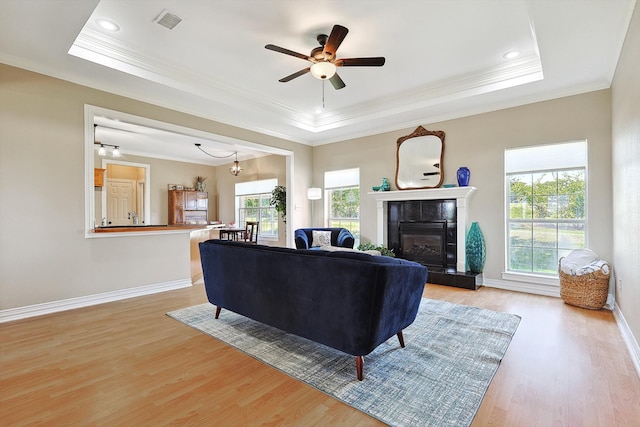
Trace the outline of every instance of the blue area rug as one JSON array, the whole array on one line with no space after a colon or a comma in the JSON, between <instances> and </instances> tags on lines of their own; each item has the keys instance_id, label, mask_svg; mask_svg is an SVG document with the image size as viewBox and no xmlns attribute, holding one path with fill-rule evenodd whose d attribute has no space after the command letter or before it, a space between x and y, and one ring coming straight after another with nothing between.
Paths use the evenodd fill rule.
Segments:
<instances>
[{"instance_id":1,"label":"blue area rug","mask_svg":"<svg viewBox=\"0 0 640 427\"><path fill-rule=\"evenodd\" d=\"M172 318L221 340L270 365L392 426L469 426L520 322L520 316L423 298L415 323L403 331L406 348L401 348L395 335L364 358L364 381L356 380L354 357L313 342L265 325L223 309L219 319L215 320L215 306L207 303L167 313Z\"/></svg>"}]
</instances>

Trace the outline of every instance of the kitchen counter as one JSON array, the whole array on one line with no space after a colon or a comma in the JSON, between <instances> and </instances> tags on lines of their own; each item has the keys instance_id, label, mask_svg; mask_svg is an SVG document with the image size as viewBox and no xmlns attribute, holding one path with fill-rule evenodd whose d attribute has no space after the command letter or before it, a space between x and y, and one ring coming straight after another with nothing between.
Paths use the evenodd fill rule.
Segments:
<instances>
[{"instance_id":1,"label":"kitchen counter","mask_svg":"<svg viewBox=\"0 0 640 427\"><path fill-rule=\"evenodd\" d=\"M180 231L203 230L220 228L222 225L204 224L190 224L188 225L142 225L120 226L113 226L99 227L92 230L93 233L111 233L134 232L145 232L172 231L170 232Z\"/></svg>"}]
</instances>

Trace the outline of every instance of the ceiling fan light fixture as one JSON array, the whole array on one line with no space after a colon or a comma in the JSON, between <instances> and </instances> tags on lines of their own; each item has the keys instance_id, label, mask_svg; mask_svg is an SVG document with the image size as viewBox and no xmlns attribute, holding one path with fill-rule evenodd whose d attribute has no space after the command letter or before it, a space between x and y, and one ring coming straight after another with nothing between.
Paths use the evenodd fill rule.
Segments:
<instances>
[{"instance_id":1,"label":"ceiling fan light fixture","mask_svg":"<svg viewBox=\"0 0 640 427\"><path fill-rule=\"evenodd\" d=\"M312 75L318 79L323 80L332 78L336 72L336 68L335 64L325 61L321 61L323 62L318 62L314 64L310 67L310 71Z\"/></svg>"}]
</instances>

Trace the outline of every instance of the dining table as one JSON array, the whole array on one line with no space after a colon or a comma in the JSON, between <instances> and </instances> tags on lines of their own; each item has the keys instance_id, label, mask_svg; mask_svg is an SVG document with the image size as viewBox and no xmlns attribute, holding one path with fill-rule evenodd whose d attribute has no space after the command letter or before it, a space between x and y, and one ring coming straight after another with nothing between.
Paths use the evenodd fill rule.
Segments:
<instances>
[{"instance_id":1,"label":"dining table","mask_svg":"<svg viewBox=\"0 0 640 427\"><path fill-rule=\"evenodd\" d=\"M218 228L220 239L223 240L231 240L235 241L242 240L246 229L242 228L228 227L226 228Z\"/></svg>"}]
</instances>

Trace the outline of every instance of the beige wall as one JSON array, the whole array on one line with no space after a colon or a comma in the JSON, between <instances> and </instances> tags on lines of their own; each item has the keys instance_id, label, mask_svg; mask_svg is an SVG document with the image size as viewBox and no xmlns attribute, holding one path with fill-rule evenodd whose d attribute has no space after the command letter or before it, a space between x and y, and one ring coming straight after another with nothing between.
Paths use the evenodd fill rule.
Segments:
<instances>
[{"instance_id":1,"label":"beige wall","mask_svg":"<svg viewBox=\"0 0 640 427\"><path fill-rule=\"evenodd\" d=\"M306 197L306 188L310 182L311 148L306 146L159 107L12 67L0 64L0 193L5 200L0 205L0 309L9 309L132 288L184 280L190 277L188 234L86 239L84 235L85 173L84 148L84 105L88 104L233 138L292 151L295 170L291 183L292 197ZM306 222L305 211L295 211L290 219L292 228Z\"/></svg>"},{"instance_id":2,"label":"beige wall","mask_svg":"<svg viewBox=\"0 0 640 427\"><path fill-rule=\"evenodd\" d=\"M616 288L618 305L636 340L636 350L640 339L640 281L638 271L640 264L640 191L637 186L640 180L640 6L636 5L612 86L612 119L613 137L612 159L613 169L613 210L614 268L617 279Z\"/></svg>"},{"instance_id":3,"label":"beige wall","mask_svg":"<svg viewBox=\"0 0 640 427\"><path fill-rule=\"evenodd\" d=\"M456 171L462 165L471 169L470 185L478 188L470 199L469 220L479 222L487 243L487 260L484 272L484 278L499 280L504 269L504 217L504 180L503 155L506 148L553 143L587 138L589 147L588 194L589 246L605 259L612 259L611 158L610 90L603 90L582 95L569 97L449 121L422 125L429 130L442 130L446 132L444 161L445 183L456 183ZM323 185L323 171L359 167L361 175L361 238L363 242L376 240L376 202L366 194L375 185L380 185L381 177L388 177L394 190L396 140L401 136L411 133L415 127L402 130L318 147L314 148L314 182Z\"/></svg>"}]
</instances>

